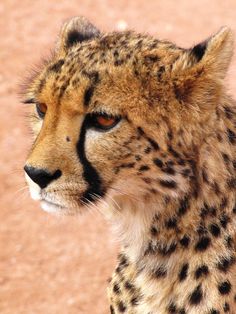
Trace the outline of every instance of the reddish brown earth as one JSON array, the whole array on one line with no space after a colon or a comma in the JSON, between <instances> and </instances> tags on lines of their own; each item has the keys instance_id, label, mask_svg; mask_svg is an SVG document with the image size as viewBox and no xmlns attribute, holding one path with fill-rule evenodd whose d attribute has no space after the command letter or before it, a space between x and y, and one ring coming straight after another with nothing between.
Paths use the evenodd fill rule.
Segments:
<instances>
[{"instance_id":1,"label":"reddish brown earth","mask_svg":"<svg viewBox=\"0 0 236 314\"><path fill-rule=\"evenodd\" d=\"M31 201L25 186L22 169L30 144L30 136L24 115L26 110L17 97L18 84L27 73L33 64L37 63L41 56L45 56L53 46L61 24L65 19L75 15L85 15L104 30L112 30L125 23L130 27L141 32L148 32L160 38L167 38L182 46L187 47L205 38L223 25L227 25L236 31L236 21L235 16L236 4L235 0L222 1L186 0L173 1L167 0L148 0L111 1L105 0L63 1L1 0L0 5L0 143L0 256L0 314L80 314L85 313L104 314L109 312L106 297L107 280L114 266L117 245L110 235L109 227L98 213L86 214L81 217L55 218L40 210L38 204ZM235 57L228 78L230 91L236 96L235 70L236 60Z\"/></svg>"}]
</instances>

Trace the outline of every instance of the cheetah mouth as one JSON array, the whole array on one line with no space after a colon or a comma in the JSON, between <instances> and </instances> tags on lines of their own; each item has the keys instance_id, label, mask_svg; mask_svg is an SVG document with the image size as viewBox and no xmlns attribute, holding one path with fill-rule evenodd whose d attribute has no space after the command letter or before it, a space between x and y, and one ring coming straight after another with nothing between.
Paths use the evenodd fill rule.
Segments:
<instances>
[{"instance_id":1,"label":"cheetah mouth","mask_svg":"<svg viewBox=\"0 0 236 314\"><path fill-rule=\"evenodd\" d=\"M61 211L66 211L67 209L66 207L48 200L42 199L40 202L41 208L45 211L51 213L57 213Z\"/></svg>"}]
</instances>

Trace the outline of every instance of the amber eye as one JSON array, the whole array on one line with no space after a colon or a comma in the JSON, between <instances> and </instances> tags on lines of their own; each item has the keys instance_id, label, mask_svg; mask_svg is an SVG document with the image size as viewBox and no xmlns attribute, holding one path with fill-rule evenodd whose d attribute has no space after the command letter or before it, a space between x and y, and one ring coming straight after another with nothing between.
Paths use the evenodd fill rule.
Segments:
<instances>
[{"instance_id":1,"label":"amber eye","mask_svg":"<svg viewBox=\"0 0 236 314\"><path fill-rule=\"evenodd\" d=\"M43 103L37 103L36 105L36 109L38 116L42 119L43 119L45 115L47 110L47 106Z\"/></svg>"},{"instance_id":2,"label":"amber eye","mask_svg":"<svg viewBox=\"0 0 236 314\"><path fill-rule=\"evenodd\" d=\"M92 114L90 115L89 116L89 123L90 127L93 127L99 130L104 131L109 130L115 126L121 119L120 117L116 117L105 114Z\"/></svg>"},{"instance_id":3,"label":"amber eye","mask_svg":"<svg viewBox=\"0 0 236 314\"><path fill-rule=\"evenodd\" d=\"M102 127L107 128L108 128L112 127L116 121L117 120L113 117L99 116L96 118L97 123Z\"/></svg>"}]
</instances>

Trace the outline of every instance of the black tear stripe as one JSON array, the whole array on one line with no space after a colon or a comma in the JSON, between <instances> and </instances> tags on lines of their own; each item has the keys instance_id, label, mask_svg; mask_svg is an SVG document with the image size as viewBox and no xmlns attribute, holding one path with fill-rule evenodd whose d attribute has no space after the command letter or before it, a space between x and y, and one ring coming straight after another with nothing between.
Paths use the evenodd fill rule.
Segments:
<instances>
[{"instance_id":1,"label":"black tear stripe","mask_svg":"<svg viewBox=\"0 0 236 314\"><path fill-rule=\"evenodd\" d=\"M95 87L93 86L95 85L92 85L85 90L84 99L84 103L85 107L88 107L89 104L94 92Z\"/></svg>"},{"instance_id":2,"label":"black tear stripe","mask_svg":"<svg viewBox=\"0 0 236 314\"><path fill-rule=\"evenodd\" d=\"M84 75L90 79L91 81L91 82L90 86L87 87L84 94L84 106L87 107L89 106L90 101L93 96L96 85L98 84L100 80L98 72L94 71L93 72L89 72L83 71L83 75Z\"/></svg>"},{"instance_id":3,"label":"black tear stripe","mask_svg":"<svg viewBox=\"0 0 236 314\"><path fill-rule=\"evenodd\" d=\"M86 191L82 194L81 200L86 203L90 203L88 202L93 201L98 197L103 197L105 194L105 190L103 186L102 185L102 181L96 169L95 169L87 158L85 152L85 138L87 126L89 123L88 118L89 120L89 117L85 117L81 128L80 137L78 142L76 146L78 155L81 163L83 167L83 176L84 180L88 183L88 187Z\"/></svg>"}]
</instances>

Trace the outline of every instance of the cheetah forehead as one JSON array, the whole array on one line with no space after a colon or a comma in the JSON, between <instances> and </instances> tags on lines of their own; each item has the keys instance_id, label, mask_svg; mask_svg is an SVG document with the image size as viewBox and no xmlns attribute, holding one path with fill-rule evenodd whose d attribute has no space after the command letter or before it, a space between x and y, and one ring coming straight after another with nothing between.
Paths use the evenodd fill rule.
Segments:
<instances>
[{"instance_id":1,"label":"cheetah forehead","mask_svg":"<svg viewBox=\"0 0 236 314\"><path fill-rule=\"evenodd\" d=\"M212 91L219 89L217 76L222 76L230 59L232 42L229 30L224 29L208 40L189 49L182 49L170 42L156 39L151 36L130 31L102 34L89 22L80 18L74 18L63 27L55 53L36 74L26 92L28 102L40 102L50 104L67 103L72 108L82 113L91 105L90 109L103 111L105 107L110 107L111 114L125 114L134 112L138 116L158 115L162 116L171 111L180 112L189 111L183 104L189 103L192 108L198 113L198 102L201 103L201 96L197 95L198 91L204 90L209 85ZM91 101L96 91L96 101ZM211 104L215 101L211 99Z\"/></svg>"},{"instance_id":2,"label":"cheetah forehead","mask_svg":"<svg viewBox=\"0 0 236 314\"><path fill-rule=\"evenodd\" d=\"M120 112L122 103L127 108L127 101L131 105L138 107L140 99L145 99L150 103L152 102L150 92L165 93L161 89L164 81L174 62L185 51L168 42L162 42L150 36L138 34L134 32L129 31L125 32L115 32L102 35L79 42L71 47L66 52L59 50L45 63L31 83L27 93L30 100L36 98L36 102L56 103L65 102L73 107L75 102L78 107L82 103L81 113L91 99L96 87L96 95L101 105L104 105L104 95L106 95L106 105L113 106L114 114L116 113L115 108ZM108 97L113 92L112 100ZM159 86L159 88L154 88L153 84ZM135 104L130 98L136 99ZM146 102L142 102L143 108ZM120 101L116 104L118 97ZM126 98L122 100L122 96Z\"/></svg>"}]
</instances>

